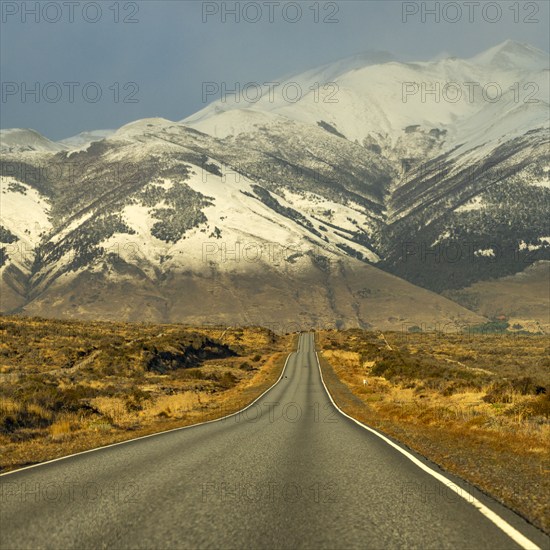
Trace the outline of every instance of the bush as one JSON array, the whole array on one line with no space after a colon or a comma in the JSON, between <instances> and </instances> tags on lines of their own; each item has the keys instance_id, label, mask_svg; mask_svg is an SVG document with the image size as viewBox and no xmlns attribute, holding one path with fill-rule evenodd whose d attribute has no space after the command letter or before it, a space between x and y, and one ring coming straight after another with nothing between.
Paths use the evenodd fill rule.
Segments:
<instances>
[{"instance_id":1,"label":"bush","mask_svg":"<svg viewBox=\"0 0 550 550\"><path fill-rule=\"evenodd\" d=\"M237 378L231 373L227 371L222 374L222 375L219 380L219 382L220 386L224 389L229 389L235 386L237 382Z\"/></svg>"},{"instance_id":2,"label":"bush","mask_svg":"<svg viewBox=\"0 0 550 550\"><path fill-rule=\"evenodd\" d=\"M133 412L143 410L143 402L152 398L149 393L138 388L134 388L130 394L125 397L125 407L127 412Z\"/></svg>"},{"instance_id":3,"label":"bush","mask_svg":"<svg viewBox=\"0 0 550 550\"><path fill-rule=\"evenodd\" d=\"M257 369L254 367L249 363L245 361L246 362L241 363L241 364L239 367L241 370L249 372Z\"/></svg>"},{"instance_id":4,"label":"bush","mask_svg":"<svg viewBox=\"0 0 550 550\"><path fill-rule=\"evenodd\" d=\"M522 395L535 395L537 386L531 377L523 377L518 379L514 379L512 382L512 386L516 391Z\"/></svg>"},{"instance_id":5,"label":"bush","mask_svg":"<svg viewBox=\"0 0 550 550\"><path fill-rule=\"evenodd\" d=\"M550 395L541 395L537 397L517 404L505 412L509 415L519 415L526 418L539 417L543 417L548 420L550 417Z\"/></svg>"},{"instance_id":6,"label":"bush","mask_svg":"<svg viewBox=\"0 0 550 550\"><path fill-rule=\"evenodd\" d=\"M44 428L50 425L53 415L50 411L36 404L30 404L26 406L18 402L8 399L4 399L0 404L0 432L8 434L24 428Z\"/></svg>"},{"instance_id":7,"label":"bush","mask_svg":"<svg viewBox=\"0 0 550 550\"><path fill-rule=\"evenodd\" d=\"M203 371L200 370L200 368L189 368L181 371L181 377L186 378L196 379L200 380L204 380L206 377Z\"/></svg>"},{"instance_id":8,"label":"bush","mask_svg":"<svg viewBox=\"0 0 550 550\"><path fill-rule=\"evenodd\" d=\"M500 381L498 382L494 382L489 390L483 398L482 397L483 401L489 403L493 404L500 403L512 403L512 394L514 390L511 383L507 381Z\"/></svg>"}]
</instances>

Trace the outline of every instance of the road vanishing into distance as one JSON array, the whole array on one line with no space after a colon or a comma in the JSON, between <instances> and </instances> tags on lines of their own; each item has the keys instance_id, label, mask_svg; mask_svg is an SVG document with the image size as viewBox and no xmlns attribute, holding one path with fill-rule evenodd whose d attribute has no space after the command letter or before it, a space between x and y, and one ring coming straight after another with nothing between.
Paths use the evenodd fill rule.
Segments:
<instances>
[{"instance_id":1,"label":"road vanishing into distance","mask_svg":"<svg viewBox=\"0 0 550 550\"><path fill-rule=\"evenodd\" d=\"M249 408L225 419L98 449L0 476L0 548L5 549L177 549L211 548L216 549L342 549L435 548L464 549L549 548L549 538L509 510L420 457L387 440L340 413L332 403L321 377L312 334L301 334L297 351L289 356L280 381Z\"/></svg>"}]
</instances>

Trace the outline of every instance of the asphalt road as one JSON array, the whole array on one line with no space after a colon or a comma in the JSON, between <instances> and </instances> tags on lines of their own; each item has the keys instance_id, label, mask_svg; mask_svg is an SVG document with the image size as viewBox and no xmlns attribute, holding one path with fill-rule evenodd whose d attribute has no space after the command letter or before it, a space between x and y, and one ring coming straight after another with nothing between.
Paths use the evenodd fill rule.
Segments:
<instances>
[{"instance_id":1,"label":"asphalt road","mask_svg":"<svg viewBox=\"0 0 550 550\"><path fill-rule=\"evenodd\" d=\"M515 514L460 481L449 477L467 498L463 498L382 439L341 414L334 408L321 380L312 335L301 335L297 352L290 355L281 380L249 409L226 419L116 445L0 476L0 549L49 548L53 549L124 548L168 549L215 548L283 549L418 548L451 549L549 547L549 538ZM466 499L476 498L501 519L490 519ZM519 536L519 544L494 523L502 522ZM425 467L436 468L421 458Z\"/></svg>"}]
</instances>

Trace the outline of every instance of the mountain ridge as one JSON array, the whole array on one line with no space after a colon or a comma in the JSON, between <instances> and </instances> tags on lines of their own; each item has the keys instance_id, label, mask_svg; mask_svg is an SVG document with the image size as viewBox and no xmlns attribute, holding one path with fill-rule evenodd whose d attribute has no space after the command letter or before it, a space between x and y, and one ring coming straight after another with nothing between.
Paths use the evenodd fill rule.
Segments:
<instances>
[{"instance_id":1,"label":"mountain ridge","mask_svg":"<svg viewBox=\"0 0 550 550\"><path fill-rule=\"evenodd\" d=\"M541 117L548 105L548 86L539 67L539 53L508 43L484 53L476 68L471 60L445 60L405 64L390 60L341 73L340 102L319 101L284 104L224 105L222 111L213 103L183 123L157 118L136 120L114 131L89 132L65 141L58 150L29 148L22 135L3 151L0 196L12 212L2 216L2 310L61 316L115 315L119 309L128 319L143 310L154 320L174 321L214 317L225 322L256 317L289 322L293 316L307 322L336 320L355 326L395 327L408 323L463 322L480 323L485 319L437 294L522 271L532 263L549 258L550 240L548 225L548 123ZM537 83L540 97L536 103L514 101L515 89L505 89L499 102L488 102L476 92L472 103L429 105L414 93L403 102L403 84L474 78L476 74L492 77L499 73L503 90L510 82ZM482 65L493 55L517 55L517 51L533 55L535 69L498 68L490 75ZM178 304L176 290L189 301L209 312L200 314ZM247 297L243 280L262 290L262 301ZM320 71L314 68L299 79L305 86ZM121 288L136 301L121 306ZM457 261L448 252L459 243L461 256ZM320 303L307 305L315 287ZM277 261L268 255L275 247L281 253ZM269 298L274 291L285 297L282 302ZM332 68L332 75L342 72L342 63ZM38 165L52 168L37 173Z\"/></svg>"}]
</instances>

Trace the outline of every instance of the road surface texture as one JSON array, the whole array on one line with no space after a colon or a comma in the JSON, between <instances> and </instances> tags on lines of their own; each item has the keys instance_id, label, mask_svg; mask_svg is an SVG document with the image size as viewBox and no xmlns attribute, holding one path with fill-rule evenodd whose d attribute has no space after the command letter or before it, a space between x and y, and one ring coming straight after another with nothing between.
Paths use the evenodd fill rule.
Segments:
<instances>
[{"instance_id":1,"label":"road surface texture","mask_svg":"<svg viewBox=\"0 0 550 550\"><path fill-rule=\"evenodd\" d=\"M223 420L172 431L76 455L0 476L0 549L52 548L57 550L99 548L188 549L201 548L224 549L294 549L407 548L462 549L549 548L549 538L515 514L459 480L445 474L444 483L424 469L444 474L437 467L407 450L409 456L339 412L331 402L321 378L312 334L301 334L297 351L289 356L280 381L249 408ZM472 503L474 498L486 511L485 515Z\"/></svg>"}]
</instances>

